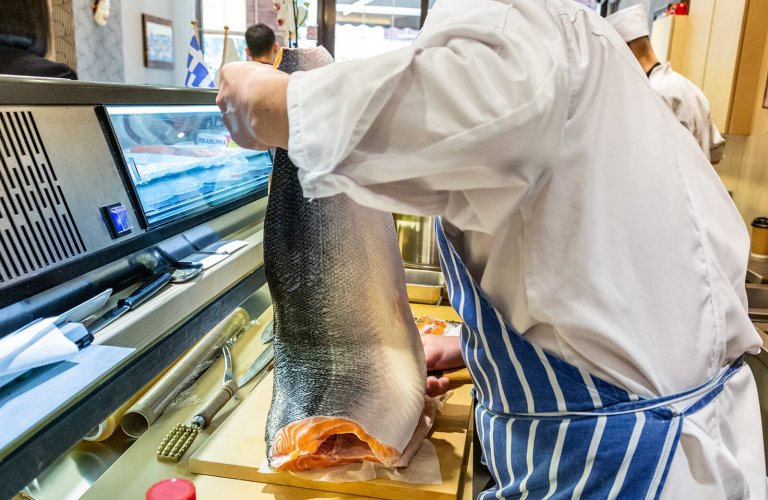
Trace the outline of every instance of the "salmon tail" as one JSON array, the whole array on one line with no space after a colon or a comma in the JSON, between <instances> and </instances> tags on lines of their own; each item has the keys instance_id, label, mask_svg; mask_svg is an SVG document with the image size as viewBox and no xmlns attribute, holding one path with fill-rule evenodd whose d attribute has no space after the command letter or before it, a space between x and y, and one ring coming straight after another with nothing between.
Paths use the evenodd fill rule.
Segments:
<instances>
[{"instance_id":1,"label":"salmon tail","mask_svg":"<svg viewBox=\"0 0 768 500\"><path fill-rule=\"evenodd\" d=\"M366 432L360 425L349 419L330 417L311 417L296 421L282 428L275 436L269 455L269 464L274 471L296 471L320 468L364 460L382 463L386 466L391 466L400 460L401 453L396 449L381 442Z\"/></svg>"}]
</instances>

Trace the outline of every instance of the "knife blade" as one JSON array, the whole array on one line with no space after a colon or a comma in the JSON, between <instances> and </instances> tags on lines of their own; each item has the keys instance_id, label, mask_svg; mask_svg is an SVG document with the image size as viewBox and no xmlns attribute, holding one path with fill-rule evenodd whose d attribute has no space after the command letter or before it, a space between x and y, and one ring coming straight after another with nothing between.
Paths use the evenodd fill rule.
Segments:
<instances>
[{"instance_id":1,"label":"knife blade","mask_svg":"<svg viewBox=\"0 0 768 500\"><path fill-rule=\"evenodd\" d=\"M274 321L270 321L270 322L265 328L260 338L261 344L266 344L272 341L274 337Z\"/></svg>"},{"instance_id":2,"label":"knife blade","mask_svg":"<svg viewBox=\"0 0 768 500\"><path fill-rule=\"evenodd\" d=\"M166 272L145 283L138 288L127 297L118 301L117 305L98 318L88 326L88 332L92 335L110 324L129 311L138 307L162 289L165 285L171 281L172 275L170 272Z\"/></svg>"},{"instance_id":3,"label":"knife blade","mask_svg":"<svg viewBox=\"0 0 768 500\"><path fill-rule=\"evenodd\" d=\"M253 379L257 375L265 369L272 361L274 357L274 349L272 344L270 343L267 347L256 359L241 378L237 382L238 387L242 387Z\"/></svg>"},{"instance_id":4,"label":"knife blade","mask_svg":"<svg viewBox=\"0 0 768 500\"><path fill-rule=\"evenodd\" d=\"M112 288L107 288L106 290L80 304L61 314L56 320L56 324L60 326L68 322L80 322L94 314L105 305L112 293Z\"/></svg>"}]
</instances>

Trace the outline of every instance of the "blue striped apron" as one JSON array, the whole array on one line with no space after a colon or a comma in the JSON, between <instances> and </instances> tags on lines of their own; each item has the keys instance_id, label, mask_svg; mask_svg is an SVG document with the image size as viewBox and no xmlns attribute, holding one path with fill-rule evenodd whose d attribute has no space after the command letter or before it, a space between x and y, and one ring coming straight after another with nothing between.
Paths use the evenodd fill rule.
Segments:
<instances>
[{"instance_id":1,"label":"blue striped apron","mask_svg":"<svg viewBox=\"0 0 768 500\"><path fill-rule=\"evenodd\" d=\"M459 255L448 240L438 218L436 232L441 262L452 304L464 321L461 337L462 354L475 386L477 401L475 418L483 455L496 486L480 494L480 499L503 498L606 498L651 499L659 497L680 437L683 419L706 405L720 393L725 383L742 365L741 357L711 381L689 391L665 397L645 399L601 379L549 353L529 342L504 320L469 274Z\"/></svg>"}]
</instances>

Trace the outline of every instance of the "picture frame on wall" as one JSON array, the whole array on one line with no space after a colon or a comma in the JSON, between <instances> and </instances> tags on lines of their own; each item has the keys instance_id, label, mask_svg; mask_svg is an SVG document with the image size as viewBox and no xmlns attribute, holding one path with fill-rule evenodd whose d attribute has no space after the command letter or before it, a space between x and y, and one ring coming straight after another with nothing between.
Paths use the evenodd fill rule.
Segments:
<instances>
[{"instance_id":1,"label":"picture frame on wall","mask_svg":"<svg viewBox=\"0 0 768 500\"><path fill-rule=\"evenodd\" d=\"M142 20L144 47L144 66L150 68L173 69L174 65L174 52L172 22L169 20L142 13Z\"/></svg>"}]
</instances>

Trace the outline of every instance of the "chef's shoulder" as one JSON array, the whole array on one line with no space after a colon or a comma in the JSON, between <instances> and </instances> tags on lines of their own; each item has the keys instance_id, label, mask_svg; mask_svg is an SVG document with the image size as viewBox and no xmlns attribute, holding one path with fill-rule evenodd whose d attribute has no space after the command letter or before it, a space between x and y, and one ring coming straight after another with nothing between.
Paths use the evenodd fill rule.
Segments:
<instances>
[{"instance_id":1,"label":"chef's shoulder","mask_svg":"<svg viewBox=\"0 0 768 500\"><path fill-rule=\"evenodd\" d=\"M649 79L650 85L675 112L687 102L698 102L707 103L706 98L701 90L685 77L671 69L667 63L660 70L654 71Z\"/></svg>"},{"instance_id":2,"label":"chef's shoulder","mask_svg":"<svg viewBox=\"0 0 768 500\"><path fill-rule=\"evenodd\" d=\"M621 51L626 52L627 60L631 59L631 53L619 36L597 13L571 0L437 0L414 44L415 49L433 47L450 46L466 40L483 43L495 48L503 58L511 55L503 49L509 49L513 53L522 52L542 54L564 66L583 66L583 62L592 59L594 50ZM608 40L608 43L594 43L595 39Z\"/></svg>"},{"instance_id":3,"label":"chef's shoulder","mask_svg":"<svg viewBox=\"0 0 768 500\"><path fill-rule=\"evenodd\" d=\"M488 35L502 34L528 43L551 42L562 42L557 19L558 13L551 5L559 6L564 3L560 0L551 1L531 0L438 0L433 7L417 40L415 45L435 45L459 38L475 38L481 41L486 40Z\"/></svg>"}]
</instances>

